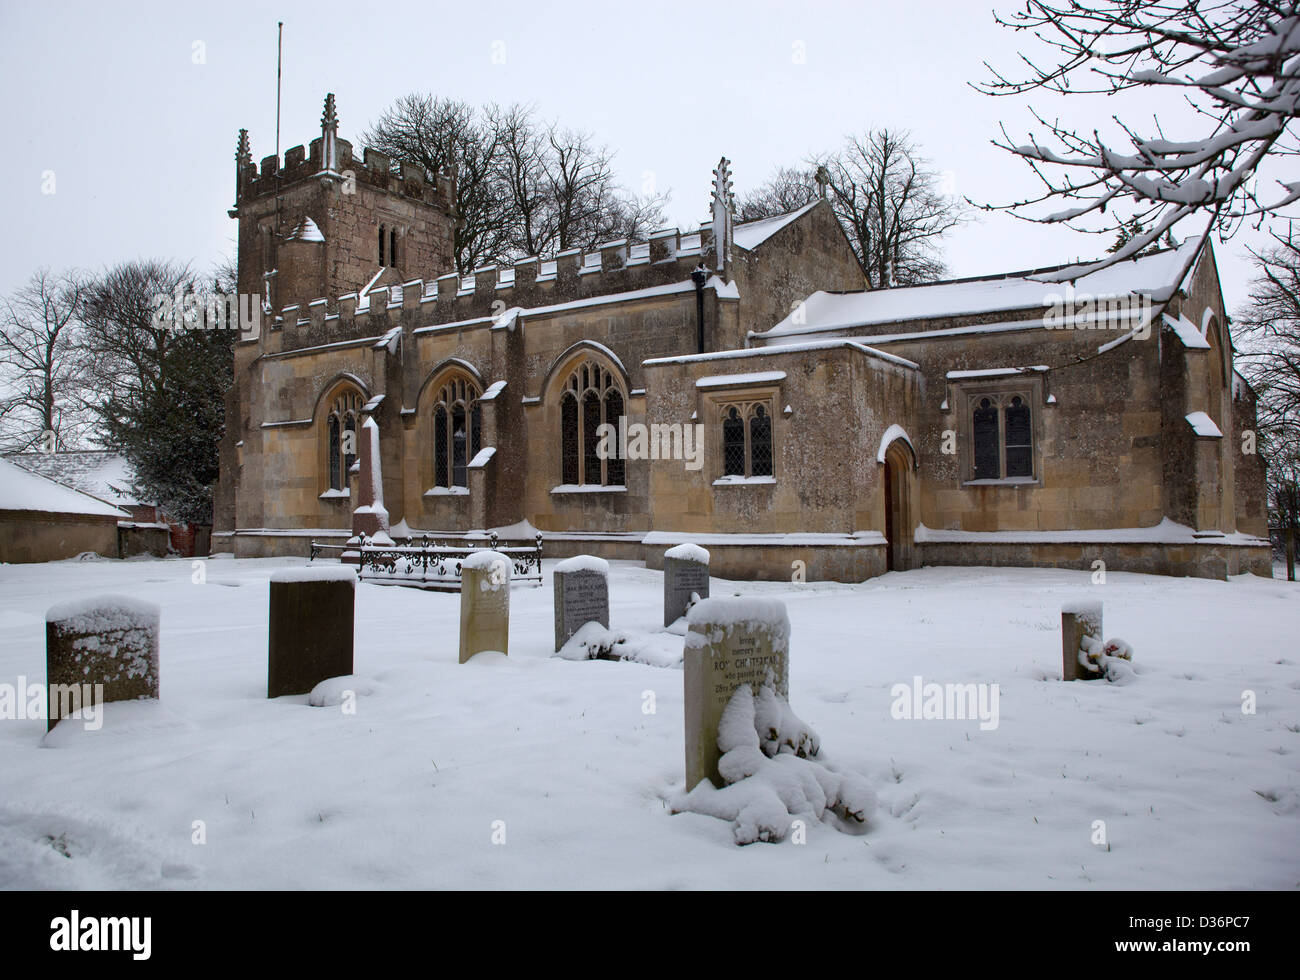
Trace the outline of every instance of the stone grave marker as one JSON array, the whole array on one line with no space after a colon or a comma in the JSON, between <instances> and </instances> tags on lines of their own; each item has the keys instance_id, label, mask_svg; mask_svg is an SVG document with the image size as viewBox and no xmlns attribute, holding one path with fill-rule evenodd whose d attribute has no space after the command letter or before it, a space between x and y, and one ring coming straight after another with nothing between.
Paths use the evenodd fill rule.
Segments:
<instances>
[{"instance_id":1,"label":"stone grave marker","mask_svg":"<svg viewBox=\"0 0 1300 980\"><path fill-rule=\"evenodd\" d=\"M155 604L119 595L103 595L84 600L62 603L49 608L46 615L47 731L61 719L93 703L159 698L159 648L160 608Z\"/></svg>"},{"instance_id":2,"label":"stone grave marker","mask_svg":"<svg viewBox=\"0 0 1300 980\"><path fill-rule=\"evenodd\" d=\"M461 588L459 662L463 664L477 653L491 651L508 655L510 585L512 565L510 558L498 552L486 550L473 553L461 563Z\"/></svg>"},{"instance_id":3,"label":"stone grave marker","mask_svg":"<svg viewBox=\"0 0 1300 980\"><path fill-rule=\"evenodd\" d=\"M719 752L717 742L718 722L735 689L745 683L756 693L769 679L779 697L789 700L788 656L790 628L784 604L778 601L748 598L704 599L689 611L683 663L685 714L686 791L707 778L719 789L725 785L718 771Z\"/></svg>"},{"instance_id":4,"label":"stone grave marker","mask_svg":"<svg viewBox=\"0 0 1300 980\"><path fill-rule=\"evenodd\" d=\"M580 555L560 562L555 566L553 574L554 596L554 628L555 650L559 651L570 638L587 622L597 622L607 629L609 624L608 562L595 556Z\"/></svg>"},{"instance_id":5,"label":"stone grave marker","mask_svg":"<svg viewBox=\"0 0 1300 980\"><path fill-rule=\"evenodd\" d=\"M268 698L309 693L322 680L353 674L355 592L356 576L353 567L328 565L285 569L276 572L271 576L268 649Z\"/></svg>"},{"instance_id":6,"label":"stone grave marker","mask_svg":"<svg viewBox=\"0 0 1300 980\"><path fill-rule=\"evenodd\" d=\"M1079 662L1079 651L1086 635L1098 644L1102 644L1103 605L1098 601L1080 601L1064 604L1061 612L1063 681L1097 679L1105 676L1101 671L1091 672Z\"/></svg>"},{"instance_id":7,"label":"stone grave marker","mask_svg":"<svg viewBox=\"0 0 1300 980\"><path fill-rule=\"evenodd\" d=\"M709 552L694 544L682 544L667 550L664 556L664 627L668 626L684 615L694 593L702 599L709 597Z\"/></svg>"}]
</instances>

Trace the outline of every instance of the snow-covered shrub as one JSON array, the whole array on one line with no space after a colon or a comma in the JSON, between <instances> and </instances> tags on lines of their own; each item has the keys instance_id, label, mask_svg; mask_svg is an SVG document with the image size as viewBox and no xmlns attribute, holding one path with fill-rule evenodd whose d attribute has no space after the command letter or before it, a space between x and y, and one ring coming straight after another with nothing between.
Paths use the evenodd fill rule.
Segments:
<instances>
[{"instance_id":1,"label":"snow-covered shrub","mask_svg":"<svg viewBox=\"0 0 1300 980\"><path fill-rule=\"evenodd\" d=\"M738 686L723 712L718 728L719 772L728 785L719 790L706 780L673 801L672 812L694 812L732 821L734 839L740 846L758 841L775 842L785 839L794 818L827 822L850 834L865 831L866 821L877 805L874 792L860 775L838 772L820 754L819 738L768 685L755 696L748 684Z\"/></svg>"},{"instance_id":2,"label":"snow-covered shrub","mask_svg":"<svg viewBox=\"0 0 1300 980\"><path fill-rule=\"evenodd\" d=\"M1108 682L1124 684L1129 682L1136 677L1132 664L1132 647L1125 641L1116 637L1103 642L1092 636L1084 635L1081 640L1078 658L1080 665L1091 674L1101 674Z\"/></svg>"},{"instance_id":3,"label":"snow-covered shrub","mask_svg":"<svg viewBox=\"0 0 1300 980\"><path fill-rule=\"evenodd\" d=\"M591 621L586 623L575 632L556 654L560 658L579 661L599 659L617 661L628 661L661 667L681 667L682 651L680 642L668 642L674 639L673 634L665 632L648 632L629 629L608 629L598 622Z\"/></svg>"}]
</instances>

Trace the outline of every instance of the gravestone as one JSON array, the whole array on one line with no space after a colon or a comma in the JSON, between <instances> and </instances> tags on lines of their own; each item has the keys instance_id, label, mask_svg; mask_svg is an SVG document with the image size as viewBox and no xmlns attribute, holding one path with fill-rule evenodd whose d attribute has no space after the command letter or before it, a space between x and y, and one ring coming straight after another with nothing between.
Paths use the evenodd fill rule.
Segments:
<instances>
[{"instance_id":1,"label":"gravestone","mask_svg":"<svg viewBox=\"0 0 1300 980\"><path fill-rule=\"evenodd\" d=\"M683 662L685 715L686 791L705 778L721 789L725 784L718 771L718 723L733 693L741 684L748 684L756 694L765 683L771 683L779 697L789 700L788 656L790 627L784 604L778 601L747 598L704 599L689 611Z\"/></svg>"},{"instance_id":2,"label":"gravestone","mask_svg":"<svg viewBox=\"0 0 1300 980\"><path fill-rule=\"evenodd\" d=\"M582 555L562 561L555 566L553 573L555 651L559 651L570 638L587 622L597 622L607 629L609 624L608 562L597 557Z\"/></svg>"},{"instance_id":3,"label":"gravestone","mask_svg":"<svg viewBox=\"0 0 1300 980\"><path fill-rule=\"evenodd\" d=\"M85 600L57 604L46 611L47 729L52 729L59 720L89 704L159 697L159 648L160 608L155 604L117 595L104 595Z\"/></svg>"},{"instance_id":4,"label":"gravestone","mask_svg":"<svg viewBox=\"0 0 1300 980\"><path fill-rule=\"evenodd\" d=\"M510 583L512 565L510 559L499 552L486 550L472 553L461 564L461 602L459 660L462 664L478 653L488 651L508 654Z\"/></svg>"},{"instance_id":5,"label":"gravestone","mask_svg":"<svg viewBox=\"0 0 1300 980\"><path fill-rule=\"evenodd\" d=\"M1062 651L1063 681L1098 679L1105 675L1100 671L1091 671L1079 661L1080 650L1086 636L1098 645L1102 644L1103 607L1100 601L1081 601L1064 604L1061 612L1062 632Z\"/></svg>"},{"instance_id":6,"label":"gravestone","mask_svg":"<svg viewBox=\"0 0 1300 980\"><path fill-rule=\"evenodd\" d=\"M664 557L664 627L670 625L685 614L693 593L702 599L709 597L709 552L694 544L682 544L666 551Z\"/></svg>"},{"instance_id":7,"label":"gravestone","mask_svg":"<svg viewBox=\"0 0 1300 980\"><path fill-rule=\"evenodd\" d=\"M356 576L352 566L317 566L285 569L276 572L271 576L268 651L268 698L309 693L321 680L353 674L355 588Z\"/></svg>"}]
</instances>

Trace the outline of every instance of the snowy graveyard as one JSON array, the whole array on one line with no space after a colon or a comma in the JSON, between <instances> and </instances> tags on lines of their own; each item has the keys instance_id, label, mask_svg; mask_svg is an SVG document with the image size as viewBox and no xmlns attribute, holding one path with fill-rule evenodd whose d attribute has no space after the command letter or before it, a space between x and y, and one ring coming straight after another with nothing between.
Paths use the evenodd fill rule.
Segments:
<instances>
[{"instance_id":1,"label":"snowy graveyard","mask_svg":"<svg viewBox=\"0 0 1300 980\"><path fill-rule=\"evenodd\" d=\"M1300 880L1300 588L1245 575L1225 582L1113 573L1099 587L1086 571L928 568L850 585L710 581L706 555L680 586L636 562L545 561L542 586L509 582L508 561L472 562L466 595L357 583L352 673L302 693L267 699L273 586L328 585L331 573L297 560L95 561L0 567L0 772L0 888L1294 888ZM30 693L46 682L46 608L108 594L162 613L155 678L160 700L108 702L98 725L67 718L50 732ZM1104 604L1105 630L1125 636L1123 684L1063 682L1062 613ZM690 732L708 733L699 766L724 778L688 786ZM712 594L665 628L665 600ZM952 691L979 691L978 711L952 713Z\"/></svg>"}]
</instances>

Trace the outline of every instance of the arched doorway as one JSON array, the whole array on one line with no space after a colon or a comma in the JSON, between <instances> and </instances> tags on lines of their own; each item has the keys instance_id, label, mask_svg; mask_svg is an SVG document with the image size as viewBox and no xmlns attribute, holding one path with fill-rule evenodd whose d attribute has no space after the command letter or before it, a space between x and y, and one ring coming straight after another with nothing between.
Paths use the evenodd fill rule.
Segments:
<instances>
[{"instance_id":1,"label":"arched doorway","mask_svg":"<svg viewBox=\"0 0 1300 980\"><path fill-rule=\"evenodd\" d=\"M914 567L913 540L916 524L913 500L915 481L915 458L907 438L897 438L884 449L883 470L883 485L885 514L884 531L887 542L886 553L886 570L901 571Z\"/></svg>"}]
</instances>

